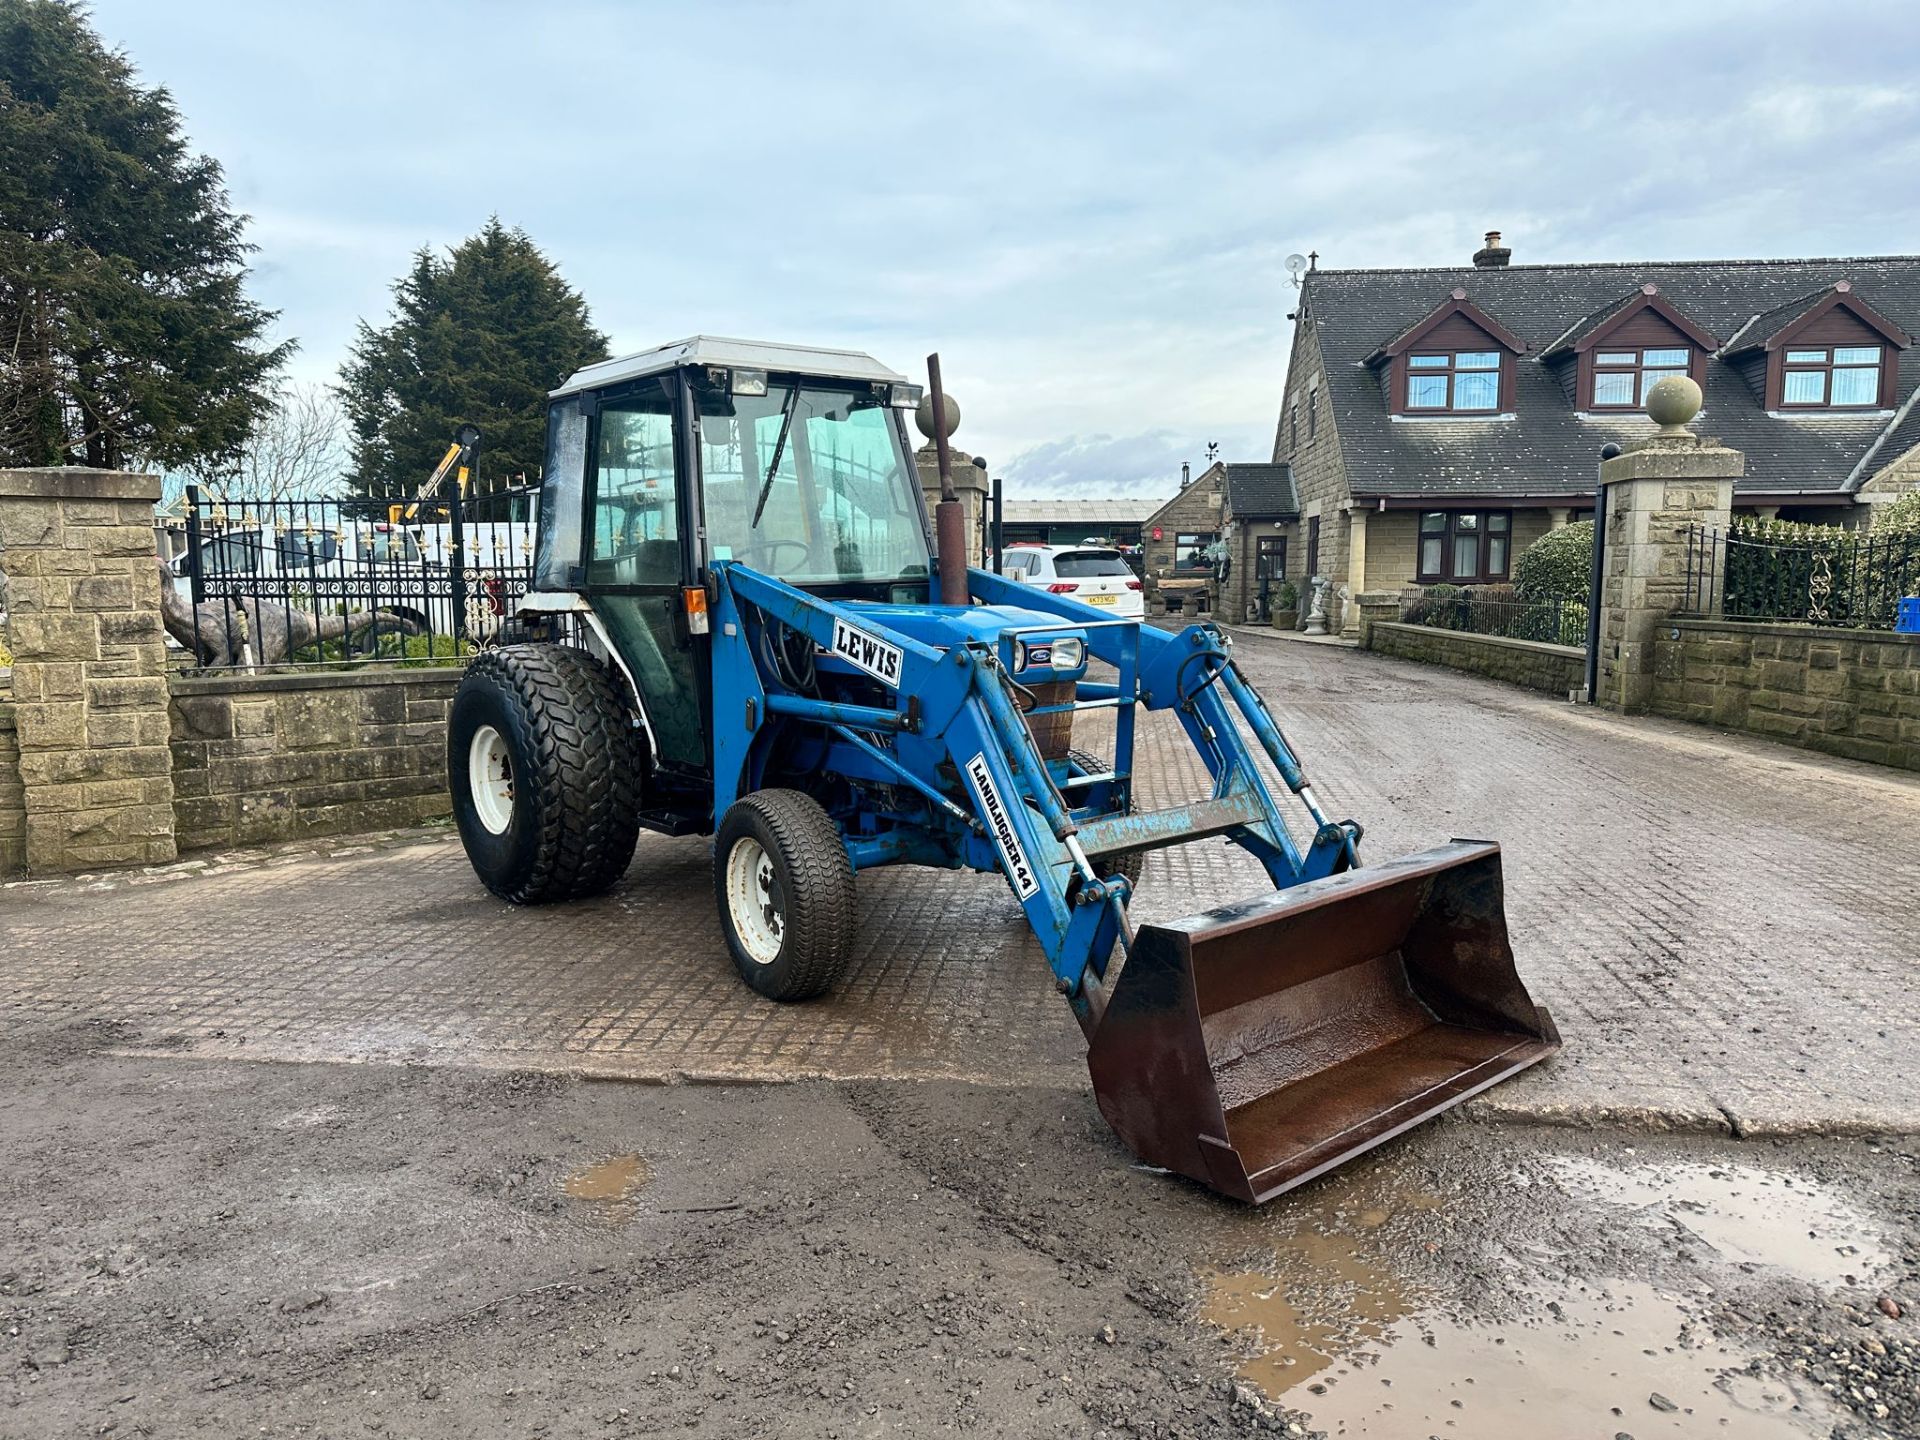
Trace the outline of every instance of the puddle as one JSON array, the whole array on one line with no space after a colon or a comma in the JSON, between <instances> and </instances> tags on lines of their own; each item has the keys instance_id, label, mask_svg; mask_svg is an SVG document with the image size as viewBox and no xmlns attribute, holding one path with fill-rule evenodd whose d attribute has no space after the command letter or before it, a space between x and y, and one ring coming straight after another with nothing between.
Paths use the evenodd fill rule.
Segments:
<instances>
[{"instance_id":1,"label":"puddle","mask_svg":"<svg viewBox=\"0 0 1920 1440\"><path fill-rule=\"evenodd\" d=\"M1307 1234L1276 1246L1272 1270L1204 1272L1203 1319L1225 1330L1258 1332L1258 1350L1241 1365L1239 1374L1273 1397L1311 1380L1355 1346L1381 1337L1389 1324L1407 1314L1413 1305L1388 1273L1360 1259L1349 1243L1332 1236Z\"/></svg>"},{"instance_id":2,"label":"puddle","mask_svg":"<svg viewBox=\"0 0 1920 1440\"><path fill-rule=\"evenodd\" d=\"M1685 1230L1729 1261L1783 1269L1818 1285L1835 1286L1872 1273L1891 1262L1883 1238L1865 1215L1810 1178L1739 1164L1667 1163L1621 1167L1585 1157L1556 1156L1547 1162L1564 1188L1576 1194L1643 1211L1646 1223Z\"/></svg>"},{"instance_id":3,"label":"puddle","mask_svg":"<svg viewBox=\"0 0 1920 1440\"><path fill-rule=\"evenodd\" d=\"M1674 1301L1640 1282L1619 1282L1557 1298L1522 1293L1527 1318L1500 1325L1468 1325L1426 1307L1333 1236L1291 1241L1275 1254L1275 1272L1206 1273L1205 1318L1254 1342L1238 1373L1281 1404L1308 1412L1314 1427L1336 1437L1418 1440L1451 1432L1478 1440L1573 1440L1577 1437L1738 1437L1742 1440L1801 1440L1832 1423L1830 1410L1818 1398L1803 1404L1784 1380L1740 1374L1749 1357L1722 1346ZM1656 1392L1676 1408L1666 1412L1649 1402ZM1290 1274L1297 1267L1320 1267L1317 1273Z\"/></svg>"},{"instance_id":4,"label":"puddle","mask_svg":"<svg viewBox=\"0 0 1920 1440\"><path fill-rule=\"evenodd\" d=\"M639 1154L627 1154L608 1158L568 1176L563 1185L564 1192L571 1198L598 1203L604 1206L608 1218L617 1222L631 1217L634 1208L632 1197L649 1183L651 1176L644 1159Z\"/></svg>"}]
</instances>

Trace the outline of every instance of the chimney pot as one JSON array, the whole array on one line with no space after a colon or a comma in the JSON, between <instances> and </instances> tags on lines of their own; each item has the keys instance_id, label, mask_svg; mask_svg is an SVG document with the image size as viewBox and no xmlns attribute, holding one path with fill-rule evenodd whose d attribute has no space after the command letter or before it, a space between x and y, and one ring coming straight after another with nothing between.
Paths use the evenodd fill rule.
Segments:
<instances>
[{"instance_id":1,"label":"chimney pot","mask_svg":"<svg viewBox=\"0 0 1920 1440\"><path fill-rule=\"evenodd\" d=\"M1501 232L1494 230L1485 233L1485 244L1487 248L1495 248L1499 247L1501 238Z\"/></svg>"}]
</instances>

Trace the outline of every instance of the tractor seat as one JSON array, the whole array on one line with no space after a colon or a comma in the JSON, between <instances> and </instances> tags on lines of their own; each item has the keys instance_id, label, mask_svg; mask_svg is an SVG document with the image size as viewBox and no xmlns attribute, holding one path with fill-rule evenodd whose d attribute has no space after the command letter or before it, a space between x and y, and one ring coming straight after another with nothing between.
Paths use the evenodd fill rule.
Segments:
<instances>
[{"instance_id":1,"label":"tractor seat","mask_svg":"<svg viewBox=\"0 0 1920 1440\"><path fill-rule=\"evenodd\" d=\"M652 539L641 542L632 554L621 557L614 562L613 583L641 585L676 585L680 577L680 549L677 541L668 539Z\"/></svg>"}]
</instances>

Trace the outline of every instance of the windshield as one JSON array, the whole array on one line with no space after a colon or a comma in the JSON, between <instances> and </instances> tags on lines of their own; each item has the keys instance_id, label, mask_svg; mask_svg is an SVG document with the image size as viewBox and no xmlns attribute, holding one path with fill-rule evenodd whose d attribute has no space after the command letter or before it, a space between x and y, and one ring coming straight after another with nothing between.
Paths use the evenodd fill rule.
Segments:
<instances>
[{"instance_id":1,"label":"windshield","mask_svg":"<svg viewBox=\"0 0 1920 1440\"><path fill-rule=\"evenodd\" d=\"M929 553L919 511L916 476L888 408L868 394L820 385L770 383L765 397L700 395L701 472L709 553L714 560L733 559L793 583L891 582L928 576Z\"/></svg>"}]
</instances>

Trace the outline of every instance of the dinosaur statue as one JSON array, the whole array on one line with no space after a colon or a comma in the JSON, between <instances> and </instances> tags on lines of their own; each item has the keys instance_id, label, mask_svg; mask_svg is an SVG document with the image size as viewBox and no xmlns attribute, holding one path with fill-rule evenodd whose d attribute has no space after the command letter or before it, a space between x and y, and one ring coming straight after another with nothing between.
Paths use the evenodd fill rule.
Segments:
<instances>
[{"instance_id":1,"label":"dinosaur statue","mask_svg":"<svg viewBox=\"0 0 1920 1440\"><path fill-rule=\"evenodd\" d=\"M165 628L182 646L193 652L202 668L280 664L300 650L379 627L407 635L423 634L423 628L413 619L381 610L315 616L307 611L262 604L257 600L223 597L192 604L179 594L166 559L156 556L160 570L162 615Z\"/></svg>"}]
</instances>

